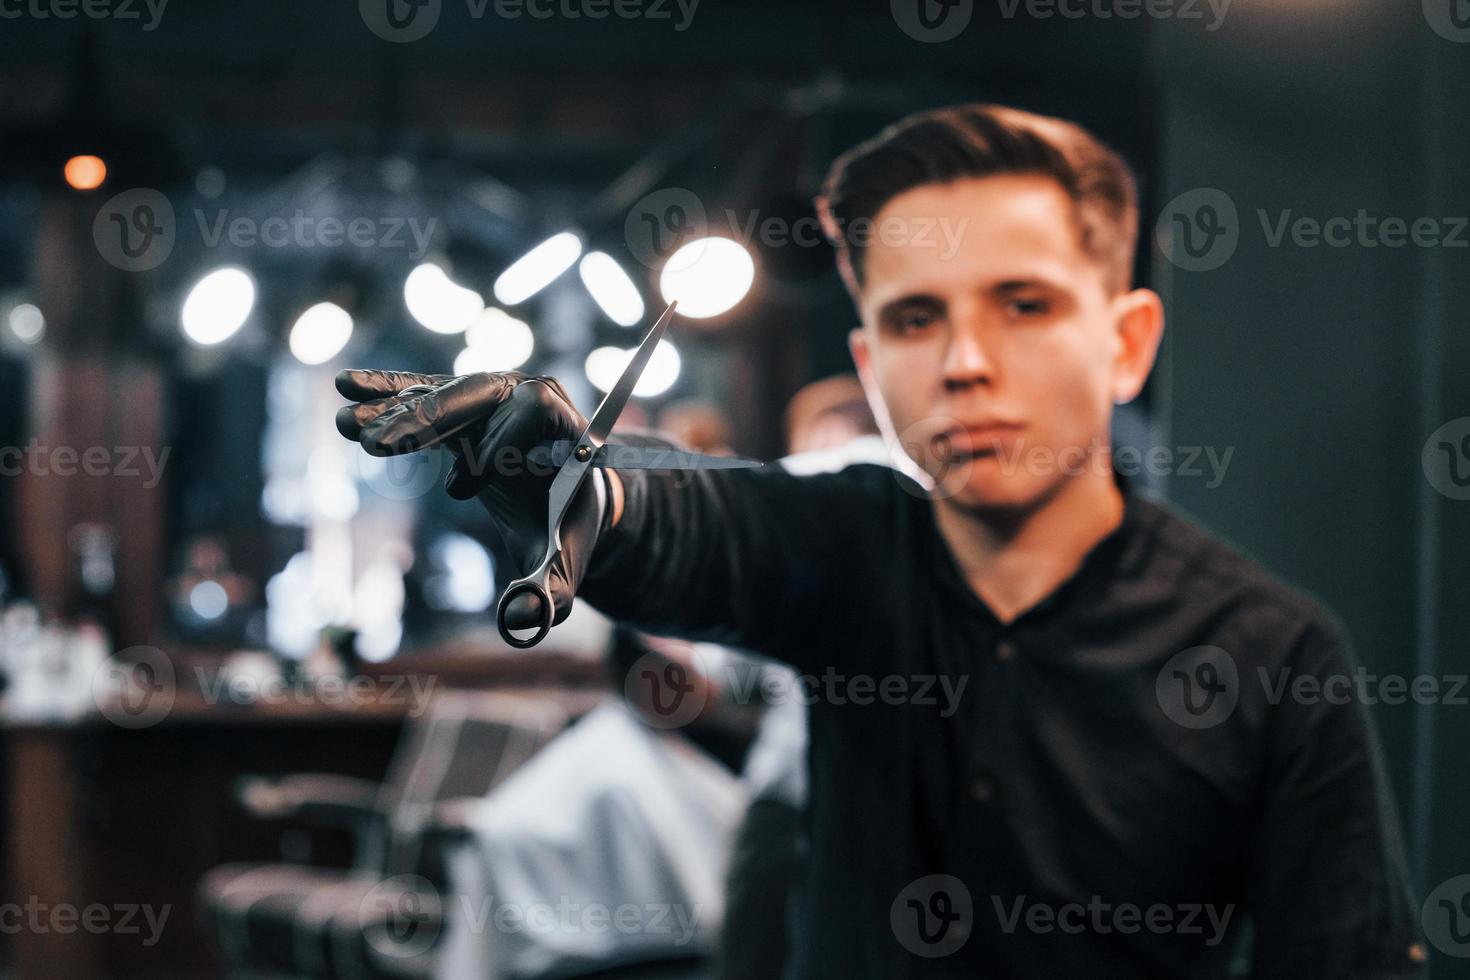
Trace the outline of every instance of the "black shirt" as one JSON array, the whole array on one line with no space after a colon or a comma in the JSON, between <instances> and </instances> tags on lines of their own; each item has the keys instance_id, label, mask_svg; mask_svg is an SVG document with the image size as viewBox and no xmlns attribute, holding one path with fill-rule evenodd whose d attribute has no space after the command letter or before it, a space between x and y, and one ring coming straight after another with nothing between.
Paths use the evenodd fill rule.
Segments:
<instances>
[{"instance_id":1,"label":"black shirt","mask_svg":"<svg viewBox=\"0 0 1470 980\"><path fill-rule=\"evenodd\" d=\"M581 595L604 611L641 628L739 645L785 660L805 674L811 697L809 847L796 930L801 977L1222 977L1243 922L1254 930L1252 975L1264 977L1373 977L1412 974L1419 951L1399 836L1370 725L1357 702L1293 696L1291 680L1352 675L1342 631L1324 611L1183 518L1120 483L1126 504L1122 522L1047 599L1004 625L964 581L918 485L885 467L861 466L806 479L768 470L625 475L625 512L599 544Z\"/></svg>"}]
</instances>

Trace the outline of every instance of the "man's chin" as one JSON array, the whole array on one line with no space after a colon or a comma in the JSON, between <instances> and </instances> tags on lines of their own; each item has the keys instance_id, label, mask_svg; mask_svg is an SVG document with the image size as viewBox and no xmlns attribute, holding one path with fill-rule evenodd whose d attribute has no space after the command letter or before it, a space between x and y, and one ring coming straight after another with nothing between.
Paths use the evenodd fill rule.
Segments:
<instances>
[{"instance_id":1,"label":"man's chin","mask_svg":"<svg viewBox=\"0 0 1470 980\"><path fill-rule=\"evenodd\" d=\"M1001 472L997 460L990 458L979 458L952 469L942 475L936 474L936 486L931 496L951 507L976 514L1013 517L1023 515L1035 509L1046 498L1048 488L1044 482L1028 479L1022 474L1008 474Z\"/></svg>"}]
</instances>

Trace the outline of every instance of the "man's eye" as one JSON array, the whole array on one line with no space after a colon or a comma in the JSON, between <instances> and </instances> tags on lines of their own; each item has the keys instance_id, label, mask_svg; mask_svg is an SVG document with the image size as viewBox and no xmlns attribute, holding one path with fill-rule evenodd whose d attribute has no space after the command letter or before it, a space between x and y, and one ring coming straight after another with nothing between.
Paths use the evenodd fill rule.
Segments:
<instances>
[{"instance_id":1,"label":"man's eye","mask_svg":"<svg viewBox=\"0 0 1470 980\"><path fill-rule=\"evenodd\" d=\"M895 329L900 333L910 333L926 329L934 324L936 318L932 311L919 309L903 311L897 315L894 320Z\"/></svg>"},{"instance_id":2,"label":"man's eye","mask_svg":"<svg viewBox=\"0 0 1470 980\"><path fill-rule=\"evenodd\" d=\"M1025 299L1015 299L1010 302L1009 307L1011 314L1018 317L1032 317L1045 316L1051 309L1050 304L1047 300L1038 298L1029 298Z\"/></svg>"}]
</instances>

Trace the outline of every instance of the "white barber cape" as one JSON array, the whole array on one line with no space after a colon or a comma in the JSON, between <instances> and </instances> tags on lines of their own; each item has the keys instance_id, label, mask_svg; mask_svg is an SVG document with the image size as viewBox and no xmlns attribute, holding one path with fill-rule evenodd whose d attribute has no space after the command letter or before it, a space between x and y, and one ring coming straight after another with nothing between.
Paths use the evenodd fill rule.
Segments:
<instances>
[{"instance_id":1,"label":"white barber cape","mask_svg":"<svg viewBox=\"0 0 1470 980\"><path fill-rule=\"evenodd\" d=\"M442 979L559 977L630 963L705 955L712 950L723 916L723 889L732 835L747 805L747 792L736 778L676 735L653 730L640 723L621 702L611 698L551 742L476 807L471 818L473 837L450 855L450 896L444 907L446 929L435 974Z\"/></svg>"}]
</instances>

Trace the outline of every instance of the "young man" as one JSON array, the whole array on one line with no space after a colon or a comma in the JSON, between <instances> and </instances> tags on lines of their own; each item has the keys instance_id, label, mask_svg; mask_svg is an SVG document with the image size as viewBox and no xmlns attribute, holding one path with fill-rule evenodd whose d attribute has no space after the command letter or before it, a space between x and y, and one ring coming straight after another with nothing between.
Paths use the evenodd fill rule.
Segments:
<instances>
[{"instance_id":1,"label":"young man","mask_svg":"<svg viewBox=\"0 0 1470 980\"><path fill-rule=\"evenodd\" d=\"M807 479L766 471L602 474L563 529L565 559L554 598L562 617L574 593L641 628L734 643L786 660L811 677L810 800L793 969L798 977L1017 976L1222 976L1243 923L1251 922L1254 976L1384 977L1411 974L1423 957L1404 880L1401 839L1361 707L1272 696L1259 677L1346 675L1352 670L1341 631L1326 613L1173 512L1138 496L1108 463L1111 408L1139 394L1164 329L1159 297L1129 284L1138 220L1134 180L1121 160L1078 126L1009 109L977 105L928 112L897 124L835 162L820 204L863 325L851 335L852 354L904 448L934 484L926 491L889 469L866 465ZM348 371L338 388L361 404L342 410L339 427L376 454L410 451L469 418L485 420L451 472L450 493L479 496L527 568L539 557L548 477L495 469L495 453L577 435L583 420L552 381L505 374L432 379L433 395L393 397L421 375ZM939 225L962 232L947 250Z\"/></svg>"}]
</instances>

